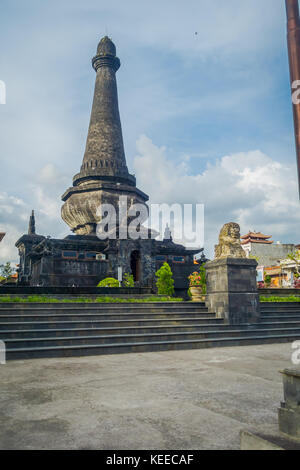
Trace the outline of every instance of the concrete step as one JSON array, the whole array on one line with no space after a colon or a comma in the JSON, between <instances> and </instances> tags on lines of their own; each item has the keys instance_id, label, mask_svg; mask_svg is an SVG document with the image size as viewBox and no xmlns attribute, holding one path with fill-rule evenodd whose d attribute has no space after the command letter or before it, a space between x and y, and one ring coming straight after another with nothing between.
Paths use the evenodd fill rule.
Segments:
<instances>
[{"instance_id":1,"label":"concrete step","mask_svg":"<svg viewBox=\"0 0 300 470\"><path fill-rule=\"evenodd\" d=\"M36 302L28 303L4 303L0 301L0 311L10 311L14 309L18 311L47 310L45 311L61 310L82 311L80 310L89 311L106 311L110 312L117 311L126 311L130 312L141 311L154 311L158 310L163 311L169 311L170 309L181 310L196 310L200 308L206 309L204 302L165 302L131 303L92 303L88 302L78 303L34 303Z\"/></svg>"},{"instance_id":2,"label":"concrete step","mask_svg":"<svg viewBox=\"0 0 300 470\"><path fill-rule=\"evenodd\" d=\"M286 308L283 307L279 308L272 308L268 309L262 308L260 309L263 314L281 313L300 313L300 309L299 307L291 308Z\"/></svg>"},{"instance_id":3,"label":"concrete step","mask_svg":"<svg viewBox=\"0 0 300 470\"><path fill-rule=\"evenodd\" d=\"M33 348L33 347L18 348L8 349L6 356L6 360L49 357L71 357L92 355L129 353L174 350L193 349L198 349L212 347L238 346L260 344L268 344L290 342L300 338L300 333L298 334L284 334L260 336L255 335L234 337L230 336L221 338L219 337L212 337L208 339L179 340L175 341L160 341L133 343L129 342L114 344L115 343L63 346L54 346Z\"/></svg>"},{"instance_id":4,"label":"concrete step","mask_svg":"<svg viewBox=\"0 0 300 470\"><path fill-rule=\"evenodd\" d=\"M300 313L300 307L298 306L299 307L289 308L280 307L276 308L274 307L269 309L263 308L260 309L262 314L280 313Z\"/></svg>"},{"instance_id":5,"label":"concrete step","mask_svg":"<svg viewBox=\"0 0 300 470\"><path fill-rule=\"evenodd\" d=\"M179 332L136 334L137 333L125 334L116 334L112 335L108 334L102 335L72 336L41 338L6 338L5 342L7 350L18 348L36 348L52 346L63 346L104 344L133 343L163 341L188 341L201 339L220 338L225 338L230 337L234 338L245 337L268 337L276 335L292 335L296 337L300 337L300 328L296 329L249 329L246 328L221 330L205 331L205 330L189 332Z\"/></svg>"},{"instance_id":6,"label":"concrete step","mask_svg":"<svg viewBox=\"0 0 300 470\"><path fill-rule=\"evenodd\" d=\"M176 319L173 317L166 319L156 318L121 320L85 320L63 321L31 321L3 322L0 323L0 330L15 329L21 330L25 328L35 329L46 328L82 328L105 327L127 327L160 325L165 326L177 325L180 326L185 325L206 324L204 323L216 324L223 323L223 319L217 319L213 316L187 317Z\"/></svg>"},{"instance_id":7,"label":"concrete step","mask_svg":"<svg viewBox=\"0 0 300 470\"><path fill-rule=\"evenodd\" d=\"M262 305L262 318L260 323L249 325L226 325L223 320L216 318L214 313L209 313L203 303L177 302L165 304L161 303L111 304L87 303L75 304L63 303L41 304L0 304L0 339L5 341L7 349L7 359L46 357L56 357L135 352L160 351L174 349L186 349L285 342L300 339L300 307L288 304L288 308L272 304Z\"/></svg>"},{"instance_id":8,"label":"concrete step","mask_svg":"<svg viewBox=\"0 0 300 470\"><path fill-rule=\"evenodd\" d=\"M261 317L261 321L299 321L300 319L300 315L296 314L287 313L283 314L274 314L268 315L262 314Z\"/></svg>"},{"instance_id":9,"label":"concrete step","mask_svg":"<svg viewBox=\"0 0 300 470\"><path fill-rule=\"evenodd\" d=\"M260 302L261 308L271 308L275 307L275 308L279 307L286 308L300 308L300 302ZM299 292L299 298L300 296L300 290Z\"/></svg>"},{"instance_id":10,"label":"concrete step","mask_svg":"<svg viewBox=\"0 0 300 470\"><path fill-rule=\"evenodd\" d=\"M51 316L55 315L88 315L86 314L95 315L117 315L115 314L124 315L153 314L157 313L166 314L174 314L189 313L193 314L202 313L207 313L208 309L203 307L199 308L194 308L182 307L181 309L175 308L170 308L168 309L143 309L112 309L108 310L102 309L65 309L61 308L57 309L16 309L12 308L8 309L0 309L0 316L9 316L13 315L17 316L38 315L47 315Z\"/></svg>"},{"instance_id":11,"label":"concrete step","mask_svg":"<svg viewBox=\"0 0 300 470\"><path fill-rule=\"evenodd\" d=\"M191 312L187 311L175 312L157 311L157 312L119 313L55 313L51 314L45 313L28 313L25 315L21 314L15 315L14 311L10 314L4 315L0 315L0 322L14 321L18 322L35 321L68 321L83 320L81 321L90 320L106 320L113 319L111 320L152 319L167 319L171 318L178 319L183 319L186 317L192 318L202 316L215 318L215 314L206 312Z\"/></svg>"},{"instance_id":12,"label":"concrete step","mask_svg":"<svg viewBox=\"0 0 300 470\"><path fill-rule=\"evenodd\" d=\"M18 330L16 329L0 331L0 338L1 340L13 338L19 339L20 338L36 338L59 337L77 336L110 335L135 334L169 333L178 332L210 331L214 331L217 328L221 330L227 330L228 326L221 323L217 324L205 323L207 324L186 325L188 326L180 325L164 326L160 325L154 326L117 327L111 327L75 328L59 328L53 329L51 324L50 329L22 329ZM231 329L241 329L240 325L232 326Z\"/></svg>"},{"instance_id":13,"label":"concrete step","mask_svg":"<svg viewBox=\"0 0 300 470\"><path fill-rule=\"evenodd\" d=\"M14 339L27 338L45 338L68 337L103 335L144 334L163 333L190 332L188 333L201 332L220 331L239 330L247 328L248 331L261 330L280 331L289 329L293 332L300 327L300 321L298 322L292 322L288 323L274 322L259 323L251 325L227 325L220 322L216 324L214 323L209 323L190 325L174 325L166 326L158 325L152 326L118 327L109 327L73 328L52 328L52 324L49 324L49 328L37 329L38 328L24 329L18 329L4 330L0 331L0 340L16 338Z\"/></svg>"},{"instance_id":14,"label":"concrete step","mask_svg":"<svg viewBox=\"0 0 300 470\"><path fill-rule=\"evenodd\" d=\"M282 328L289 327L297 327L299 324L300 326L300 319L296 320L286 321L285 319L281 320L276 319L276 320L263 319L258 325L261 327L271 327L269 328L276 327L284 327Z\"/></svg>"}]
</instances>

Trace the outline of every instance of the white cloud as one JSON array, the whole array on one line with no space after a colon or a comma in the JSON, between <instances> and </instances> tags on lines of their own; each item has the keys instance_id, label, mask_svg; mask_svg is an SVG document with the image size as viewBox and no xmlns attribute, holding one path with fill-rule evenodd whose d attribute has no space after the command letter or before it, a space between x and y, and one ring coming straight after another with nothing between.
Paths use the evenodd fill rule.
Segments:
<instances>
[{"instance_id":1,"label":"white cloud","mask_svg":"<svg viewBox=\"0 0 300 470\"><path fill-rule=\"evenodd\" d=\"M27 196L26 200L10 195L5 192L0 193L0 231L7 233L0 245L0 264L7 261L18 262L18 253L15 244L19 237L25 233L27 234L29 217L32 209L35 209L36 223L36 231L38 234L62 237L69 233L68 227L65 225L60 216L60 209L62 204L60 197L68 185L68 180L53 164L47 164L39 171L37 175L29 185L29 189L25 192Z\"/></svg>"},{"instance_id":2,"label":"white cloud","mask_svg":"<svg viewBox=\"0 0 300 470\"><path fill-rule=\"evenodd\" d=\"M35 205L45 217L51 220L59 220L62 202L61 201L61 196L68 186L70 182L68 178L59 171L55 165L48 163L40 170L34 182L31 186L33 194L35 198Z\"/></svg>"},{"instance_id":3,"label":"white cloud","mask_svg":"<svg viewBox=\"0 0 300 470\"><path fill-rule=\"evenodd\" d=\"M300 217L295 168L278 163L268 156L258 150L243 152L223 157L213 165L209 164L203 173L190 175L186 157L182 163L177 165L167 158L165 147L158 148L147 136L141 136L137 142L137 149L139 154L135 159L135 166L138 186L150 195L151 203L205 203L205 246L207 255L212 256L214 245L217 241L219 231L223 224L233 220L241 225L242 233L250 229L260 230L286 242L300 242L299 235Z\"/></svg>"}]
</instances>

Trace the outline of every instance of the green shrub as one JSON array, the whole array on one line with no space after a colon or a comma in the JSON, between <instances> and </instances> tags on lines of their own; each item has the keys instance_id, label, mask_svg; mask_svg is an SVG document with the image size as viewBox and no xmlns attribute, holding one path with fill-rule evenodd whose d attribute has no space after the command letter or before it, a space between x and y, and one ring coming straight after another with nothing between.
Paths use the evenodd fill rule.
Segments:
<instances>
[{"instance_id":1,"label":"green shrub","mask_svg":"<svg viewBox=\"0 0 300 470\"><path fill-rule=\"evenodd\" d=\"M99 283L97 287L120 287L120 284L118 280L114 278L106 278L99 282Z\"/></svg>"},{"instance_id":2,"label":"green shrub","mask_svg":"<svg viewBox=\"0 0 300 470\"><path fill-rule=\"evenodd\" d=\"M127 273L125 273L123 279L123 283L124 287L134 287L134 279L132 273L131 275Z\"/></svg>"},{"instance_id":3,"label":"green shrub","mask_svg":"<svg viewBox=\"0 0 300 470\"><path fill-rule=\"evenodd\" d=\"M270 275L265 275L264 280L265 284L267 285L271 284L272 279Z\"/></svg>"},{"instance_id":4,"label":"green shrub","mask_svg":"<svg viewBox=\"0 0 300 470\"><path fill-rule=\"evenodd\" d=\"M300 302L300 297L294 296L281 297L275 296L265 297L267 296L260 296L260 301L263 302Z\"/></svg>"},{"instance_id":5,"label":"green shrub","mask_svg":"<svg viewBox=\"0 0 300 470\"><path fill-rule=\"evenodd\" d=\"M170 267L168 263L165 262L161 267L155 274L158 279L156 283L156 285L158 289L158 294L163 295L172 296L174 293L174 282L172 272Z\"/></svg>"}]
</instances>

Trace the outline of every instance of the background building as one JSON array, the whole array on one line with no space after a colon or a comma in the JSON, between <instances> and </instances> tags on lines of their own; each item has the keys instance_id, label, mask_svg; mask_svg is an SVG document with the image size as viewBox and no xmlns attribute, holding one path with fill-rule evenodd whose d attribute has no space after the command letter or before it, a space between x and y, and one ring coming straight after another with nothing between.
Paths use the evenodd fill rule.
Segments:
<instances>
[{"instance_id":1,"label":"background building","mask_svg":"<svg viewBox=\"0 0 300 470\"><path fill-rule=\"evenodd\" d=\"M266 235L260 232L250 231L249 230L248 234L241 236L241 244L246 253L247 257L252 257L256 258L260 266L278 266L281 260L287 258L288 254L293 252L297 249L295 244L283 244L280 242L273 243L275 242L271 240L272 236Z\"/></svg>"}]
</instances>

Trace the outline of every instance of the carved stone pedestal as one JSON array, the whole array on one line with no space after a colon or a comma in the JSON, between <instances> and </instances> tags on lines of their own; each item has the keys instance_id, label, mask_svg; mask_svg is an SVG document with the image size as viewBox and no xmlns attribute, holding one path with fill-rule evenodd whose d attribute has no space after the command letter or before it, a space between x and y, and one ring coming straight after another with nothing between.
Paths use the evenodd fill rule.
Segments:
<instances>
[{"instance_id":1,"label":"carved stone pedestal","mask_svg":"<svg viewBox=\"0 0 300 470\"><path fill-rule=\"evenodd\" d=\"M254 323L259 322L260 318L260 308L259 299L256 282L256 269L257 263L254 259L240 258L221 258L205 264L206 272L207 290L206 305L211 312L215 312L218 318L223 318L229 324Z\"/></svg>"}]
</instances>

